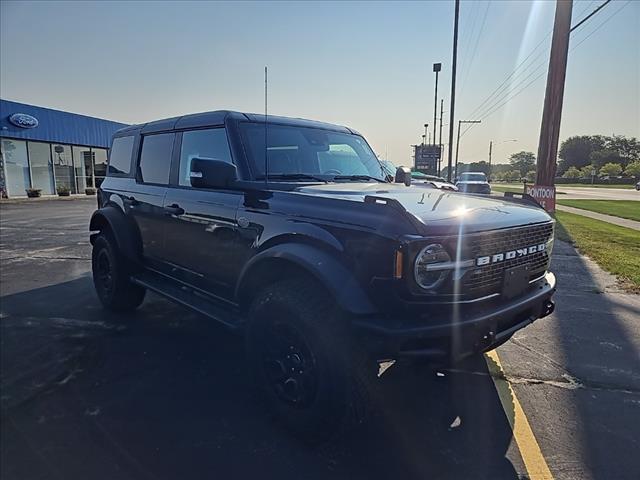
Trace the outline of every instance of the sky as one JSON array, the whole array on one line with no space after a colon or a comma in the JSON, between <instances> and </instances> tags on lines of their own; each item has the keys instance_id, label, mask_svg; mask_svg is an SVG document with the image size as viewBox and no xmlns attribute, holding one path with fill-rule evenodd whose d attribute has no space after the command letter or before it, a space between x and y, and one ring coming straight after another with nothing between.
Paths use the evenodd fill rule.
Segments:
<instances>
[{"instance_id":1,"label":"sky","mask_svg":"<svg viewBox=\"0 0 640 480\"><path fill-rule=\"evenodd\" d=\"M405 2L116 2L0 1L0 98L130 123L140 123L166 117L211 110L228 109L263 113L264 105L264 65L269 69L269 113L349 125L362 133L377 153L399 165L411 165L411 144L420 143L425 123L433 124L434 84L433 63L441 62L438 97L444 99L443 143L448 143L448 135L454 3L450 1ZM511 153L522 150L537 152L555 3L548 1L477 1L461 1L455 120L482 120L461 136L459 159L465 163L487 159L489 142L494 141L493 162L505 163ZM640 1L614 0L572 34L560 138L585 134L640 136ZM604 1L574 1L573 25Z\"/></svg>"}]
</instances>

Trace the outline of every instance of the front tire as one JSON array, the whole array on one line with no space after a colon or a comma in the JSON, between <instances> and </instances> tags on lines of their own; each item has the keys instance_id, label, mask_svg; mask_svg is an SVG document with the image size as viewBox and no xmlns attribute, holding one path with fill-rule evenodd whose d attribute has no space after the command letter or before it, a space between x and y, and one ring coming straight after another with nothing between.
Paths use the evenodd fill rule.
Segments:
<instances>
[{"instance_id":1,"label":"front tire","mask_svg":"<svg viewBox=\"0 0 640 480\"><path fill-rule=\"evenodd\" d=\"M313 442L324 441L365 420L369 411L370 394L377 379L377 363L367 357L351 337L346 320L337 310L330 296L314 282L299 279L279 282L262 290L253 301L250 309L246 340L249 366L270 408L284 425L295 434Z\"/></svg>"},{"instance_id":2,"label":"front tire","mask_svg":"<svg viewBox=\"0 0 640 480\"><path fill-rule=\"evenodd\" d=\"M109 310L118 312L135 310L143 302L146 290L130 281L131 272L124 258L119 251L113 237L105 232L101 232L94 241L92 256L92 268L94 285L96 292L103 307Z\"/></svg>"}]
</instances>

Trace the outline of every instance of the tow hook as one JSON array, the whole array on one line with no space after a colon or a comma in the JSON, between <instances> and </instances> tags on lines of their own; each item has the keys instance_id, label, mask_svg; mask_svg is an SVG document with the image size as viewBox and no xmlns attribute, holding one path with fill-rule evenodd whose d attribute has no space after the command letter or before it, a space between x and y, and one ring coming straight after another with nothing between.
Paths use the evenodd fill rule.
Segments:
<instances>
[{"instance_id":1,"label":"tow hook","mask_svg":"<svg viewBox=\"0 0 640 480\"><path fill-rule=\"evenodd\" d=\"M540 317L541 318L545 317L553 313L555 309L555 304L551 300L547 300L544 305L542 311L542 313Z\"/></svg>"}]
</instances>

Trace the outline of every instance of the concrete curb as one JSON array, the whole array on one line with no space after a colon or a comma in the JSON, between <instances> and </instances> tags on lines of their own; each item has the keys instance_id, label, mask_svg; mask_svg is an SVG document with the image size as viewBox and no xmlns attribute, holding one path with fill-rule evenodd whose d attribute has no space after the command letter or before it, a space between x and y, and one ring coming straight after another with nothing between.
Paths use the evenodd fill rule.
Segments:
<instances>
[{"instance_id":1,"label":"concrete curb","mask_svg":"<svg viewBox=\"0 0 640 480\"><path fill-rule=\"evenodd\" d=\"M9 204L36 203L40 202L59 201L91 200L96 201L96 195L77 194L75 195L71 195L68 197L62 197L55 195L51 195L34 198L23 197L15 198L4 199L0 199L0 205Z\"/></svg>"}]
</instances>

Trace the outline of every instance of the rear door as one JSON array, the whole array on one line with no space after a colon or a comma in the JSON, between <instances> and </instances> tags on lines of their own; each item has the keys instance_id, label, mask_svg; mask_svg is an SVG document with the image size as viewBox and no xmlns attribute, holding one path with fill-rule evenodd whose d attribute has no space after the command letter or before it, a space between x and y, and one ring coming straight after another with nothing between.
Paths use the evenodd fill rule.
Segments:
<instances>
[{"instance_id":1,"label":"rear door","mask_svg":"<svg viewBox=\"0 0 640 480\"><path fill-rule=\"evenodd\" d=\"M232 297L237 272L238 254L238 228L236 218L238 209L244 197L243 192L229 189L198 189L191 187L189 174L190 170L190 163L193 158L217 159L233 163L230 151L225 127L218 127L184 131L178 135L179 154L174 155L174 171L170 187L167 192L164 203L165 211L169 214L165 236L167 256L172 265L172 274L189 283L216 295L228 299Z\"/></svg>"},{"instance_id":2,"label":"rear door","mask_svg":"<svg viewBox=\"0 0 640 480\"><path fill-rule=\"evenodd\" d=\"M139 229L142 245L144 261L148 266L162 270L166 270L166 260L164 240L164 232L167 219L164 209L164 199L169 181L175 132L144 135L141 140L140 154L136 163L136 187L129 197L124 200L128 203L128 211L133 217Z\"/></svg>"}]
</instances>

